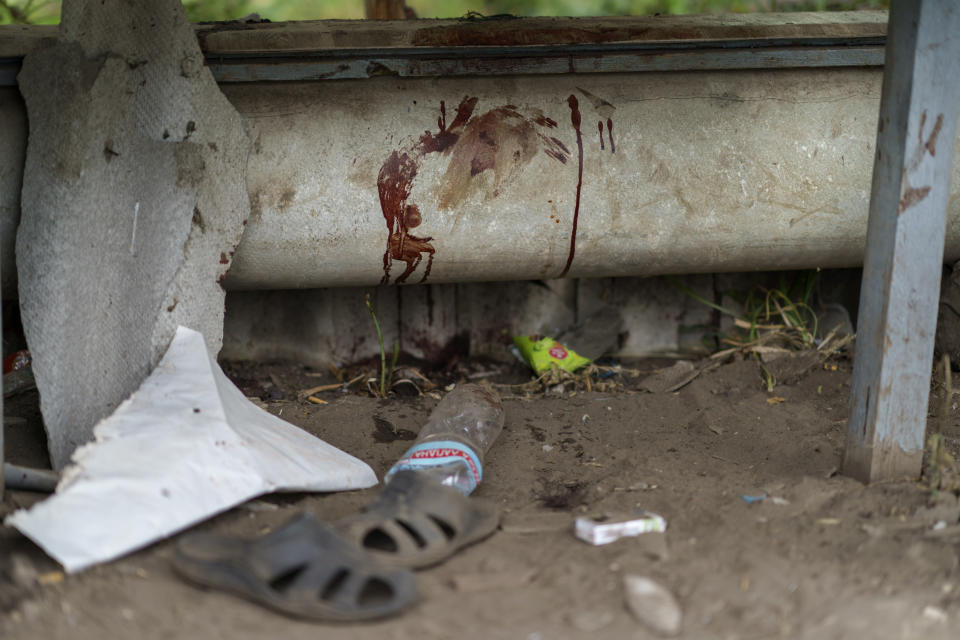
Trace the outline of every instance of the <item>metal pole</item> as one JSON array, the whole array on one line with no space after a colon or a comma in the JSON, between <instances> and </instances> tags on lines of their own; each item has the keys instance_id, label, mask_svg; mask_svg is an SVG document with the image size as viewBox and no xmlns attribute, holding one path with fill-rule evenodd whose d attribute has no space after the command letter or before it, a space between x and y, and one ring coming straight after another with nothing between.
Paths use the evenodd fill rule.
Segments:
<instances>
[{"instance_id":1,"label":"metal pole","mask_svg":"<svg viewBox=\"0 0 960 640\"><path fill-rule=\"evenodd\" d=\"M27 468L5 463L3 467L2 477L9 488L17 490L43 492L49 493L54 491L59 481L59 474L51 470Z\"/></svg>"},{"instance_id":2,"label":"metal pole","mask_svg":"<svg viewBox=\"0 0 960 640\"><path fill-rule=\"evenodd\" d=\"M943 255L949 187L960 96L956 65L960 57L960 6L953 0L896 0L891 7L861 294L856 358L852 382L852 407L847 431L844 473L865 481L920 475Z\"/></svg>"},{"instance_id":3,"label":"metal pole","mask_svg":"<svg viewBox=\"0 0 960 640\"><path fill-rule=\"evenodd\" d=\"M4 437L5 425L0 423L0 471L4 469ZM3 391L2 372L0 372L0 416L4 416L3 405ZM5 483L4 480L4 473L0 472L0 502L3 500ZM0 296L0 335L2 335L2 296ZM0 255L0 265L2 265L2 255ZM2 356L2 350L0 350L0 356Z\"/></svg>"}]
</instances>

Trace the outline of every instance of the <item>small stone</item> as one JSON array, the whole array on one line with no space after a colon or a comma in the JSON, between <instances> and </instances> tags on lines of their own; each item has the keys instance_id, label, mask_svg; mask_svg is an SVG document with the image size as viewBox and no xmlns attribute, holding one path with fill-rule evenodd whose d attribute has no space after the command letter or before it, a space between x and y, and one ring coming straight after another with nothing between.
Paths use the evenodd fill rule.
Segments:
<instances>
[{"instance_id":1,"label":"small stone","mask_svg":"<svg viewBox=\"0 0 960 640\"><path fill-rule=\"evenodd\" d=\"M924 618L939 623L944 623L948 621L948 617L945 611L937 607L928 604L923 611Z\"/></svg>"},{"instance_id":2,"label":"small stone","mask_svg":"<svg viewBox=\"0 0 960 640\"><path fill-rule=\"evenodd\" d=\"M664 587L651 579L643 576L630 574L624 576L624 587L627 606L636 619L652 630L664 636L676 636L680 631L682 620L682 609L673 594Z\"/></svg>"},{"instance_id":3,"label":"small stone","mask_svg":"<svg viewBox=\"0 0 960 640\"><path fill-rule=\"evenodd\" d=\"M238 508L253 512L264 512L275 511L279 509L279 506L275 504L260 500L252 500L242 504Z\"/></svg>"}]
</instances>

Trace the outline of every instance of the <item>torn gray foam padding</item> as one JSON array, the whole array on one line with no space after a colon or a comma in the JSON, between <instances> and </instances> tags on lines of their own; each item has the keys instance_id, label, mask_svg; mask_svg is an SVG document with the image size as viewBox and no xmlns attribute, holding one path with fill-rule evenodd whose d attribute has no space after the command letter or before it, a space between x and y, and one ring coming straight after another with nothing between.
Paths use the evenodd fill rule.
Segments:
<instances>
[{"instance_id":1,"label":"torn gray foam padding","mask_svg":"<svg viewBox=\"0 0 960 640\"><path fill-rule=\"evenodd\" d=\"M27 108L30 129L23 181L21 222L17 238L17 265L22 318L33 361L52 461L57 469L67 463L74 449L91 438L93 425L108 414L142 382L166 348L179 324L201 331L213 356L221 347L224 292L218 283L227 270L249 213L245 170L250 144L242 118L221 93L208 70L179 1L167 0L131 5L120 0L82 1L64 4L58 45L26 56L18 80Z\"/></svg>"}]
</instances>

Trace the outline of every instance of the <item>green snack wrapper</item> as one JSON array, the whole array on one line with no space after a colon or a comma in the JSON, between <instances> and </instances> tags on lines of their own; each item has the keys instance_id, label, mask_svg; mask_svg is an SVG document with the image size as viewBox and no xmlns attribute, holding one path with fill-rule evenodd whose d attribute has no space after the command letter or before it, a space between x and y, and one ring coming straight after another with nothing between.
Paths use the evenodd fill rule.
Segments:
<instances>
[{"instance_id":1,"label":"green snack wrapper","mask_svg":"<svg viewBox=\"0 0 960 640\"><path fill-rule=\"evenodd\" d=\"M591 362L588 358L584 357L569 349L550 337L530 336L513 336L513 341L523 357L535 372L539 374L549 370L555 364L562 369L571 372L575 371Z\"/></svg>"}]
</instances>

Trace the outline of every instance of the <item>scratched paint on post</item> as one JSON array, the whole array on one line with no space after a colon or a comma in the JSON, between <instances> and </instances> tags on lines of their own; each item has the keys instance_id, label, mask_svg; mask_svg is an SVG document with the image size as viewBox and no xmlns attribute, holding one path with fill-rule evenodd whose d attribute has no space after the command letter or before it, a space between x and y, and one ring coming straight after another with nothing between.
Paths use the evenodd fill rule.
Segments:
<instances>
[{"instance_id":1,"label":"scratched paint on post","mask_svg":"<svg viewBox=\"0 0 960 640\"><path fill-rule=\"evenodd\" d=\"M928 113L924 111L921 115L918 131L918 145L909 167L910 172L916 170L926 153L935 158L937 139L943 125L943 114L938 115L928 139L924 142L924 131ZM904 171L903 189L899 203L898 214L902 214L907 210L927 197L931 190L931 186L912 187L907 178L907 167Z\"/></svg>"}]
</instances>

